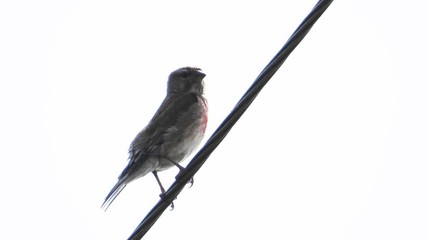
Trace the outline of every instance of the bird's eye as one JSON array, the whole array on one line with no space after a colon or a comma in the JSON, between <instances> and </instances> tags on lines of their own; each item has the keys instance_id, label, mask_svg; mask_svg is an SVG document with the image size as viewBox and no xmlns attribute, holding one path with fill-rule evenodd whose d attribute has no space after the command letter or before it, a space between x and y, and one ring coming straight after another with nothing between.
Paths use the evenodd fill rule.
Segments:
<instances>
[{"instance_id":1,"label":"bird's eye","mask_svg":"<svg viewBox=\"0 0 427 240\"><path fill-rule=\"evenodd\" d=\"M181 77L183 78L187 78L189 76L189 72L187 71L185 71L181 73Z\"/></svg>"}]
</instances>

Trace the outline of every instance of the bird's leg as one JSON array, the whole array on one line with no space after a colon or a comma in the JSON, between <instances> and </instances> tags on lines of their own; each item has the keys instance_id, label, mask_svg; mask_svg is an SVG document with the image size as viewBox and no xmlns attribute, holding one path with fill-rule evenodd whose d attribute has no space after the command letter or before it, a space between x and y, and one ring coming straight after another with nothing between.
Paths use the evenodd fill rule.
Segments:
<instances>
[{"instance_id":1,"label":"bird's leg","mask_svg":"<svg viewBox=\"0 0 427 240\"><path fill-rule=\"evenodd\" d=\"M166 158L166 159L172 163L177 167L178 167L180 171L179 172L177 176L175 177L176 179L180 178L181 175L186 169L176 162L170 159ZM192 177L189 181L188 183L190 183L190 189L193 186L194 182L194 178Z\"/></svg>"},{"instance_id":2,"label":"bird's leg","mask_svg":"<svg viewBox=\"0 0 427 240\"><path fill-rule=\"evenodd\" d=\"M152 172L156 179L161 190L161 194L159 195L161 199L162 198L163 199L165 195L166 192L164 188L161 183L160 179L159 178L156 170L155 170ZM174 208L174 204L175 203L171 202L171 210L175 209Z\"/></svg>"},{"instance_id":3,"label":"bird's leg","mask_svg":"<svg viewBox=\"0 0 427 240\"><path fill-rule=\"evenodd\" d=\"M174 161L168 158L165 159L169 161L172 163L177 167L178 167L180 171L185 170L185 168L181 166L181 165Z\"/></svg>"},{"instance_id":4,"label":"bird's leg","mask_svg":"<svg viewBox=\"0 0 427 240\"><path fill-rule=\"evenodd\" d=\"M164 187L163 187L161 182L159 178L156 170L155 170L152 172L156 179L162 193L161 195L164 195L166 191L165 191Z\"/></svg>"}]
</instances>

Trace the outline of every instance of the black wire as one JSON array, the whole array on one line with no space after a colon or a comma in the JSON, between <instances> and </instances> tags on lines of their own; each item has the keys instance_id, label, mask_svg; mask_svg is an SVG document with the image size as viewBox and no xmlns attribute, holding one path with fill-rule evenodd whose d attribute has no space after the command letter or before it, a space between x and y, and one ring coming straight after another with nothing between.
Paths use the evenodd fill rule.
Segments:
<instances>
[{"instance_id":1,"label":"black wire","mask_svg":"<svg viewBox=\"0 0 427 240\"><path fill-rule=\"evenodd\" d=\"M320 0L313 9L303 21L282 48L259 75L231 112L212 135L200 151L198 152L187 166L185 171L181 171L176 180L170 187L164 196L152 209L140 223L128 239L131 240L140 240L148 231L161 215L170 205L190 180L201 167L210 155L221 142L250 105L261 90L281 66L290 54L302 40L306 35L314 24L333 1L334 0Z\"/></svg>"}]
</instances>

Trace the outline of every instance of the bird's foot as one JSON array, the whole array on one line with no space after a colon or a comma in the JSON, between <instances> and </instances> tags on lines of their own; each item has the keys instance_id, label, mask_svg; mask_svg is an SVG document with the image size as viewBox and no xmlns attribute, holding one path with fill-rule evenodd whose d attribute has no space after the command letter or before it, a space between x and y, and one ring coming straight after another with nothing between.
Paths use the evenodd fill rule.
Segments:
<instances>
[{"instance_id":1,"label":"bird's foot","mask_svg":"<svg viewBox=\"0 0 427 240\"><path fill-rule=\"evenodd\" d=\"M165 193L162 193L158 196L162 199L165 200ZM173 200L170 205L171 208L170 211L174 210L174 205Z\"/></svg>"},{"instance_id":2,"label":"bird's foot","mask_svg":"<svg viewBox=\"0 0 427 240\"><path fill-rule=\"evenodd\" d=\"M175 178L177 181L182 179L182 177L186 170L185 168L182 168L176 176ZM186 183L191 185L188 187L191 188L193 186L194 182L194 178L193 177Z\"/></svg>"},{"instance_id":3,"label":"bird's foot","mask_svg":"<svg viewBox=\"0 0 427 240\"><path fill-rule=\"evenodd\" d=\"M194 182L194 178L192 177L188 182L187 184L190 184L189 188L191 188L193 186Z\"/></svg>"}]
</instances>

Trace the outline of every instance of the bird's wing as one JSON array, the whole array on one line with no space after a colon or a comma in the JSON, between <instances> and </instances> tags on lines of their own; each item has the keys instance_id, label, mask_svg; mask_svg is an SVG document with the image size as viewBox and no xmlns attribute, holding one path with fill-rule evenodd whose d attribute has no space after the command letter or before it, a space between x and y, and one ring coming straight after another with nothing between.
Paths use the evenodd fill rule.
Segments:
<instances>
[{"instance_id":1,"label":"bird's wing","mask_svg":"<svg viewBox=\"0 0 427 240\"><path fill-rule=\"evenodd\" d=\"M128 164L119 177L119 180L137 170L147 158L145 157L157 151L164 141L164 137L168 132L172 128L180 123L184 113L188 112L189 108L193 107L201 99L195 93L189 93L178 97L167 97L162 103L159 109L155 114L147 127L142 130L136 137L132 143L129 150L129 162Z\"/></svg>"}]
</instances>

